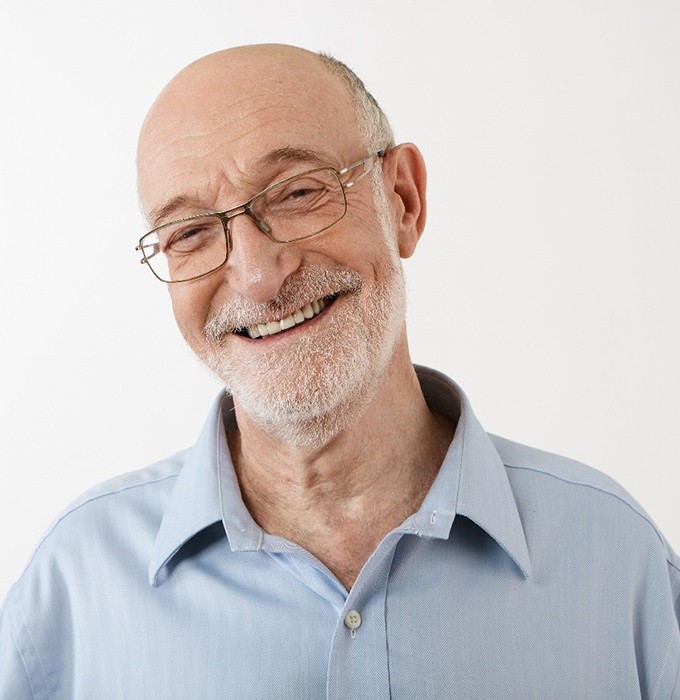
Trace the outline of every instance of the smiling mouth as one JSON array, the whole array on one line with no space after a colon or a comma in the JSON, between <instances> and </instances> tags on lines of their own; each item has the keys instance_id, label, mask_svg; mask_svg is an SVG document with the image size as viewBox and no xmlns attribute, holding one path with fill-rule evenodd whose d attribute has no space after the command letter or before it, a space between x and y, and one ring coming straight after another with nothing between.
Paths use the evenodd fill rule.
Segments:
<instances>
[{"instance_id":1,"label":"smiling mouth","mask_svg":"<svg viewBox=\"0 0 680 700\"><path fill-rule=\"evenodd\" d=\"M283 318L265 323L260 323L251 325L244 328L238 328L233 331L234 334L253 339L261 338L277 334L303 324L307 321L312 319L318 315L337 298L338 294L335 293L311 302L310 302Z\"/></svg>"}]
</instances>

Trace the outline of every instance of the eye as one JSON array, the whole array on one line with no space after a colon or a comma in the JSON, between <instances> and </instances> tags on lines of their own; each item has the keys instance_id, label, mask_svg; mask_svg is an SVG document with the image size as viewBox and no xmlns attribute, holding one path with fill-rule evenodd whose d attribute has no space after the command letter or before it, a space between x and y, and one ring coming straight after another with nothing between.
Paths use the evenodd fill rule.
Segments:
<instances>
[{"instance_id":1,"label":"eye","mask_svg":"<svg viewBox=\"0 0 680 700\"><path fill-rule=\"evenodd\" d=\"M287 197L291 199L298 199L314 193L319 191L321 188L314 189L309 187L305 188L299 188L289 193Z\"/></svg>"},{"instance_id":2,"label":"eye","mask_svg":"<svg viewBox=\"0 0 680 700\"><path fill-rule=\"evenodd\" d=\"M327 183L315 178L308 177L285 183L278 187L272 189L268 194L266 201L267 206L275 210L289 210L293 212L312 207L320 203L327 194L328 188Z\"/></svg>"},{"instance_id":3,"label":"eye","mask_svg":"<svg viewBox=\"0 0 680 700\"><path fill-rule=\"evenodd\" d=\"M223 237L223 228L219 219L205 219L197 221L190 221L169 225L164 233L163 251L167 256L189 254L213 245Z\"/></svg>"},{"instance_id":4,"label":"eye","mask_svg":"<svg viewBox=\"0 0 680 700\"><path fill-rule=\"evenodd\" d=\"M177 241L186 240L201 233L202 229L201 227L194 227L183 232L175 238L175 242Z\"/></svg>"},{"instance_id":5,"label":"eye","mask_svg":"<svg viewBox=\"0 0 680 700\"><path fill-rule=\"evenodd\" d=\"M202 232L201 226L194 226L193 227L180 230L172 233L167 242L165 247L166 251L177 251L194 246L197 242L191 240L200 236Z\"/></svg>"}]
</instances>

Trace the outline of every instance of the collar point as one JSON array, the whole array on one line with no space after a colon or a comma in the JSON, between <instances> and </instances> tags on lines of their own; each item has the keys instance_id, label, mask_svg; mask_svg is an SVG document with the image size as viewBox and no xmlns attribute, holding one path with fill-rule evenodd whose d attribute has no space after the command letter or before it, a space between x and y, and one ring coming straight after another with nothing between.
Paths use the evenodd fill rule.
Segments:
<instances>
[{"instance_id":1,"label":"collar point","mask_svg":"<svg viewBox=\"0 0 680 700\"><path fill-rule=\"evenodd\" d=\"M152 562L148 570L148 582L151 587L156 588L160 587L167 578L167 571L165 571L165 567L162 563L160 566L153 562Z\"/></svg>"}]
</instances>

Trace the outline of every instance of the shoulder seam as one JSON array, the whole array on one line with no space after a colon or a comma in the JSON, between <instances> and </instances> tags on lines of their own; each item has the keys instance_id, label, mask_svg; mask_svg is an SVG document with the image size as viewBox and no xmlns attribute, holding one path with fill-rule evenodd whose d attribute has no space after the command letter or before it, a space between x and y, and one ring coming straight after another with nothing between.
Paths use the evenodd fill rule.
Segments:
<instances>
[{"instance_id":1,"label":"shoulder seam","mask_svg":"<svg viewBox=\"0 0 680 700\"><path fill-rule=\"evenodd\" d=\"M175 473L154 479L150 479L139 483L128 485L90 497L65 511L59 516L54 521L39 541L34 550L22 573L22 577L26 570L30 567L42 545L64 519L92 502L130 490L156 483L159 483L168 479L176 478L179 474Z\"/></svg>"},{"instance_id":2,"label":"shoulder seam","mask_svg":"<svg viewBox=\"0 0 680 700\"><path fill-rule=\"evenodd\" d=\"M643 512L642 512L631 503L617 494L593 484L587 482L563 477L547 470L530 467L508 464L504 462L505 468L529 471L550 477L571 485L583 487L596 491L611 497L622 503L643 520L650 526L663 546L664 552L668 551L665 542L654 522ZM668 565L680 571L677 566L672 562L668 556L665 556Z\"/></svg>"}]
</instances>

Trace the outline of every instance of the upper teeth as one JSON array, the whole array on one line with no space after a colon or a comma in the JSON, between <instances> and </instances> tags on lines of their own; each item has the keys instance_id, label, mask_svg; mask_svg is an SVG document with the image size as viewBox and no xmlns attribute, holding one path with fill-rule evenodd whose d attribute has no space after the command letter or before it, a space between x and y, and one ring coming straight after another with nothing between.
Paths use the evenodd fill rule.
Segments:
<instances>
[{"instance_id":1,"label":"upper teeth","mask_svg":"<svg viewBox=\"0 0 680 700\"><path fill-rule=\"evenodd\" d=\"M312 318L326 308L326 303L324 299L319 299L305 305L284 318L279 320L261 324L256 324L249 326L245 329L251 339L276 334Z\"/></svg>"}]
</instances>

